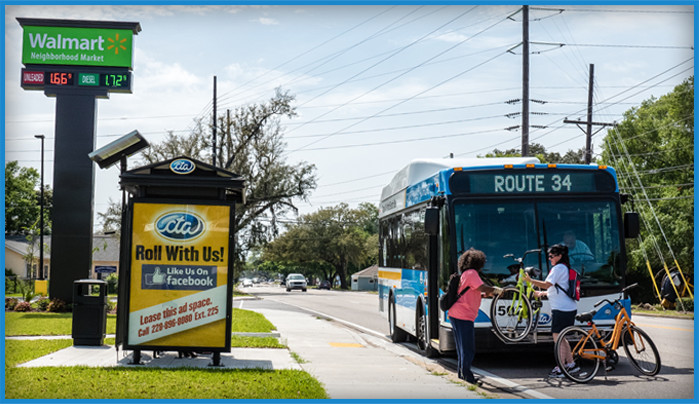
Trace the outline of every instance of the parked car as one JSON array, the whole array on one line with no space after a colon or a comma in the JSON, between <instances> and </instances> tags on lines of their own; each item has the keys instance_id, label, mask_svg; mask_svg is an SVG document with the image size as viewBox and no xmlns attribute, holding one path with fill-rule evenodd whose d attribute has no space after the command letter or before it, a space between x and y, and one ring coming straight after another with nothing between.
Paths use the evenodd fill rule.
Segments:
<instances>
[{"instance_id":1,"label":"parked car","mask_svg":"<svg viewBox=\"0 0 699 404\"><path fill-rule=\"evenodd\" d=\"M286 291L289 292L295 289L299 289L306 293L307 289L307 283L306 279L303 274L298 274L292 273L287 276L286 281Z\"/></svg>"},{"instance_id":2,"label":"parked car","mask_svg":"<svg viewBox=\"0 0 699 404\"><path fill-rule=\"evenodd\" d=\"M241 286L244 287L251 287L253 286L253 282L252 280L248 278L244 278L241 282Z\"/></svg>"},{"instance_id":3,"label":"parked car","mask_svg":"<svg viewBox=\"0 0 699 404\"><path fill-rule=\"evenodd\" d=\"M318 287L318 289L325 289L330 290L331 288L331 284L329 281L325 280L321 281Z\"/></svg>"}]
</instances>

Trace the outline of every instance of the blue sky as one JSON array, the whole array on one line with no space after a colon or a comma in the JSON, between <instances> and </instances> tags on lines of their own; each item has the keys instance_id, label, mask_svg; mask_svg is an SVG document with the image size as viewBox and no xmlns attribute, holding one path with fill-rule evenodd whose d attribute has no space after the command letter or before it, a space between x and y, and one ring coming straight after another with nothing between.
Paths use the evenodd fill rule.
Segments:
<instances>
[{"instance_id":1,"label":"blue sky","mask_svg":"<svg viewBox=\"0 0 699 404\"><path fill-rule=\"evenodd\" d=\"M21 28L16 17L135 21L143 28L135 38L133 94L112 94L109 100L98 100L97 147L104 145L137 128L152 144L162 141L168 131L185 135L200 117L210 118L213 76L217 76L218 112L271 98L277 86L296 95L297 118L284 120L288 162L306 161L316 165L319 183L309 202L298 202L302 214L345 201L354 206L361 202L378 203L380 192L398 170L414 158L475 157L496 149L520 148L520 102L522 94L522 14L516 5L297 5L251 6L240 5L152 6L93 5L85 6L5 5L5 161L18 160L21 166L40 167L40 145L34 134L46 134L46 183L52 182L55 100L39 92L20 89ZM624 113L648 98L661 96L694 73L694 6L576 5L532 5L530 11L530 111L530 140L560 153L584 147L584 133L575 125L563 123L564 118L585 119L589 64L595 64L594 121L621 122ZM119 202L118 166L96 172L95 212L105 211L109 198ZM606 133L603 128L592 140L597 147Z\"/></svg>"}]
</instances>

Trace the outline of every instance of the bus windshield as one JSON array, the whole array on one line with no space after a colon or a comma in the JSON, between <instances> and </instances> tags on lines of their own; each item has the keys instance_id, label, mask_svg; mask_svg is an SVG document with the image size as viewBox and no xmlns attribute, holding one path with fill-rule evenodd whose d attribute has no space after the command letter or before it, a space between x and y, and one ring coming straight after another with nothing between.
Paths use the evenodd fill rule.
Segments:
<instances>
[{"instance_id":1,"label":"bus windshield","mask_svg":"<svg viewBox=\"0 0 699 404\"><path fill-rule=\"evenodd\" d=\"M504 283L515 282L518 266L512 257L504 257L507 253L519 258L528 250L542 248L541 252L526 255L524 264L541 270L540 280L545 278L550 268L544 249L554 244L562 243L568 246L572 267L582 275L582 286L590 288L606 288L618 286L622 280L620 252L619 220L615 201L608 199L589 199L583 200L564 199L548 200L526 200L522 199L506 201L498 200L458 200L454 203L456 250L458 254L472 247L484 251L488 259L483 270L485 277Z\"/></svg>"}]
</instances>

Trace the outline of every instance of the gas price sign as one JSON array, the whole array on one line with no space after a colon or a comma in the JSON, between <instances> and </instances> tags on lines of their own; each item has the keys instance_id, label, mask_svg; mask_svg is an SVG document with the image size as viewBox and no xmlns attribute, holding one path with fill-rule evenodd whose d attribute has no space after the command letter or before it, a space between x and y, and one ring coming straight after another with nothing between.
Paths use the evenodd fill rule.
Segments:
<instances>
[{"instance_id":1,"label":"gas price sign","mask_svg":"<svg viewBox=\"0 0 699 404\"><path fill-rule=\"evenodd\" d=\"M25 89L43 90L45 86L50 86L80 88L105 88L113 92L120 92L131 93L131 73L122 71L120 72L103 72L63 71L58 71L31 69L22 69L21 86Z\"/></svg>"}]
</instances>

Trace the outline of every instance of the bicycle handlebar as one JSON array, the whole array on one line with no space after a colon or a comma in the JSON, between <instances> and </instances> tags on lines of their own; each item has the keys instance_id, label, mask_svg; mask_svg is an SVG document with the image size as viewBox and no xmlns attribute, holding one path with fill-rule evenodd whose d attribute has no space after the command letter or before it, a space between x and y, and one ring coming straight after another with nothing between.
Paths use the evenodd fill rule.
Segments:
<instances>
[{"instance_id":1,"label":"bicycle handlebar","mask_svg":"<svg viewBox=\"0 0 699 404\"><path fill-rule=\"evenodd\" d=\"M613 306L615 306L621 299L621 297L612 302L607 299L605 299L601 300L594 304L594 307L597 307L603 303L606 302ZM622 289L621 292L622 294L628 290L638 286L638 283L634 283Z\"/></svg>"}]
</instances>

